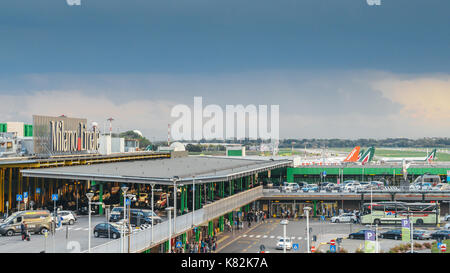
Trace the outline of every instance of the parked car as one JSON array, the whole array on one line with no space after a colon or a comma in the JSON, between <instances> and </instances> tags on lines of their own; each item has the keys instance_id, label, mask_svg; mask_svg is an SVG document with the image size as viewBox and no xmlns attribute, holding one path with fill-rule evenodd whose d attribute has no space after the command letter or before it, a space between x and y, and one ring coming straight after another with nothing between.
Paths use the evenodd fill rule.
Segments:
<instances>
[{"instance_id":1,"label":"parked car","mask_svg":"<svg viewBox=\"0 0 450 273\"><path fill-rule=\"evenodd\" d=\"M282 187L281 190L285 192L297 191L300 190L300 186L296 183L284 182Z\"/></svg>"},{"instance_id":2,"label":"parked car","mask_svg":"<svg viewBox=\"0 0 450 273\"><path fill-rule=\"evenodd\" d=\"M427 231L423 230L414 230L413 235L413 239L418 240L427 240L431 239L431 233Z\"/></svg>"},{"instance_id":3,"label":"parked car","mask_svg":"<svg viewBox=\"0 0 450 273\"><path fill-rule=\"evenodd\" d=\"M62 224L67 224L72 225L77 221L77 217L76 217L74 212L70 211L58 211L57 213L58 221L61 217L62 219Z\"/></svg>"},{"instance_id":4,"label":"parked car","mask_svg":"<svg viewBox=\"0 0 450 273\"><path fill-rule=\"evenodd\" d=\"M142 210L143 214L144 212L145 217L152 219L152 215L153 215L153 219L155 222L155 224L160 223L162 222L162 218L159 216L154 212L150 210Z\"/></svg>"},{"instance_id":5,"label":"parked car","mask_svg":"<svg viewBox=\"0 0 450 273\"><path fill-rule=\"evenodd\" d=\"M433 191L445 191L450 190L450 185L446 183L440 183L430 189Z\"/></svg>"},{"instance_id":6,"label":"parked car","mask_svg":"<svg viewBox=\"0 0 450 273\"><path fill-rule=\"evenodd\" d=\"M434 239L438 240L441 239L450 239L450 230L440 230L438 231L437 231L431 234L431 238Z\"/></svg>"},{"instance_id":7,"label":"parked car","mask_svg":"<svg viewBox=\"0 0 450 273\"><path fill-rule=\"evenodd\" d=\"M427 191L432 190L432 186L433 187L431 183L422 183L420 189L422 191Z\"/></svg>"},{"instance_id":8,"label":"parked car","mask_svg":"<svg viewBox=\"0 0 450 273\"><path fill-rule=\"evenodd\" d=\"M331 183L327 184L324 188L327 192L337 191L341 191L341 189L340 185L334 184L336 183Z\"/></svg>"},{"instance_id":9,"label":"parked car","mask_svg":"<svg viewBox=\"0 0 450 273\"><path fill-rule=\"evenodd\" d=\"M351 213L345 213L338 216L335 216L331 218L331 222L334 223L347 222L351 222L355 223L357 222L357 218L355 214Z\"/></svg>"},{"instance_id":10,"label":"parked car","mask_svg":"<svg viewBox=\"0 0 450 273\"><path fill-rule=\"evenodd\" d=\"M306 186L307 184L308 186L308 182L302 181L296 183L299 185L300 189Z\"/></svg>"},{"instance_id":11,"label":"parked car","mask_svg":"<svg viewBox=\"0 0 450 273\"><path fill-rule=\"evenodd\" d=\"M380 234L380 238L391 239L397 240L401 240L402 238L402 231L399 229L394 229L392 230L391 230L384 232Z\"/></svg>"},{"instance_id":12,"label":"parked car","mask_svg":"<svg viewBox=\"0 0 450 273\"><path fill-rule=\"evenodd\" d=\"M344 190L350 192L354 192L361 188L360 183L358 182L352 182L345 184L344 189Z\"/></svg>"},{"instance_id":13,"label":"parked car","mask_svg":"<svg viewBox=\"0 0 450 273\"><path fill-rule=\"evenodd\" d=\"M364 190L368 188L370 188L368 187L372 184L369 182L360 182L360 189Z\"/></svg>"},{"instance_id":14,"label":"parked car","mask_svg":"<svg viewBox=\"0 0 450 273\"><path fill-rule=\"evenodd\" d=\"M95 226L94 229L93 234L94 232L94 237L104 237L111 238L115 239L120 238L122 231L121 233L122 228L118 225L110 223L100 223Z\"/></svg>"},{"instance_id":15,"label":"parked car","mask_svg":"<svg viewBox=\"0 0 450 273\"><path fill-rule=\"evenodd\" d=\"M450 214L447 214L444 218L445 221L450 221Z\"/></svg>"},{"instance_id":16,"label":"parked car","mask_svg":"<svg viewBox=\"0 0 450 273\"><path fill-rule=\"evenodd\" d=\"M365 237L365 233L366 231L370 231L374 232L371 230L360 230L360 231L353 233L349 234L349 239L363 239L364 241Z\"/></svg>"},{"instance_id":17,"label":"parked car","mask_svg":"<svg viewBox=\"0 0 450 273\"><path fill-rule=\"evenodd\" d=\"M302 189L303 192L318 192L319 190L319 188L317 184L309 184L304 187Z\"/></svg>"},{"instance_id":18,"label":"parked car","mask_svg":"<svg viewBox=\"0 0 450 273\"><path fill-rule=\"evenodd\" d=\"M284 249L285 246L287 250L291 250L292 248L292 240L289 238L280 238L277 244L276 248L279 249Z\"/></svg>"}]
</instances>

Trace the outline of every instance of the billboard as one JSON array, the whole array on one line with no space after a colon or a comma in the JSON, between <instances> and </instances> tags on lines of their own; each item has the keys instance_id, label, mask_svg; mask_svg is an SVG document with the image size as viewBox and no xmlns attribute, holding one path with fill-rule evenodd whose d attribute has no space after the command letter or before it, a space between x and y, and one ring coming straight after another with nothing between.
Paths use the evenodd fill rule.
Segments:
<instances>
[{"instance_id":1,"label":"billboard","mask_svg":"<svg viewBox=\"0 0 450 273\"><path fill-rule=\"evenodd\" d=\"M97 152L99 145L99 132L97 128L88 129L87 124L87 120L79 118L70 118L65 116L55 117L33 115L34 152L38 155L54 155L77 154Z\"/></svg>"}]
</instances>

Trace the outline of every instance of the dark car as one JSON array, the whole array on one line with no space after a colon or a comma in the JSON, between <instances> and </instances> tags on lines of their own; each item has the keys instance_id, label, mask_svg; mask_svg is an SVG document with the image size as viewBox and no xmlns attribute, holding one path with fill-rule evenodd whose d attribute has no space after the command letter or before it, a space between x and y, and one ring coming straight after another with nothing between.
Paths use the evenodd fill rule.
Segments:
<instances>
[{"instance_id":1,"label":"dark car","mask_svg":"<svg viewBox=\"0 0 450 273\"><path fill-rule=\"evenodd\" d=\"M115 226L109 223L99 223L101 224L97 224L94 229L94 236L97 237L104 237L116 239L120 237L121 231Z\"/></svg>"},{"instance_id":2,"label":"dark car","mask_svg":"<svg viewBox=\"0 0 450 273\"><path fill-rule=\"evenodd\" d=\"M413 239L418 240L427 240L431 238L431 236L430 232L429 232L422 230L414 230L413 235Z\"/></svg>"},{"instance_id":3,"label":"dark car","mask_svg":"<svg viewBox=\"0 0 450 273\"><path fill-rule=\"evenodd\" d=\"M450 239L450 230L440 230L431 234L431 238L434 239L438 240L441 239Z\"/></svg>"},{"instance_id":4,"label":"dark car","mask_svg":"<svg viewBox=\"0 0 450 273\"><path fill-rule=\"evenodd\" d=\"M391 239L399 240L402 239L402 231L397 229L393 229L395 230L390 230L380 234L380 238Z\"/></svg>"},{"instance_id":5,"label":"dark car","mask_svg":"<svg viewBox=\"0 0 450 273\"><path fill-rule=\"evenodd\" d=\"M365 239L365 232L368 231L372 231L373 233L373 230L360 230L360 231L353 233L349 234L349 239Z\"/></svg>"}]
</instances>

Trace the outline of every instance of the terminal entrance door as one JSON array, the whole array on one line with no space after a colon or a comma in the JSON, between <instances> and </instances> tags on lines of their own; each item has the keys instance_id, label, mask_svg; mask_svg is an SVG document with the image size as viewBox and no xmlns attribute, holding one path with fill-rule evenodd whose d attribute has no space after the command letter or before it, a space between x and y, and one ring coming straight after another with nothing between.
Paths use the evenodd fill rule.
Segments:
<instances>
[{"instance_id":1,"label":"terminal entrance door","mask_svg":"<svg viewBox=\"0 0 450 273\"><path fill-rule=\"evenodd\" d=\"M281 218L297 218L303 216L304 212L303 213L303 208L307 206L312 208L313 207L312 203L302 202L273 202L271 205L271 215L272 217Z\"/></svg>"},{"instance_id":2,"label":"terminal entrance door","mask_svg":"<svg viewBox=\"0 0 450 273\"><path fill-rule=\"evenodd\" d=\"M280 218L296 218L304 216L304 207L309 207L312 209L316 208L316 215L320 216L331 217L337 214L338 212L337 206L337 202L317 202L315 207L313 202L295 202L271 202L270 213L271 217ZM314 211L311 211L310 216L314 215Z\"/></svg>"}]
</instances>

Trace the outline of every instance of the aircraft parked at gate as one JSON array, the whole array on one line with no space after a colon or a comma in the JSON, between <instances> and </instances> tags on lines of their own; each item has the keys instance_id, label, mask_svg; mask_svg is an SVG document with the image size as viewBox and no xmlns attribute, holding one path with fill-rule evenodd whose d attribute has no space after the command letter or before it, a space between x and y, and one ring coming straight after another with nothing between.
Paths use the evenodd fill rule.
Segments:
<instances>
[{"instance_id":1,"label":"aircraft parked at gate","mask_svg":"<svg viewBox=\"0 0 450 273\"><path fill-rule=\"evenodd\" d=\"M379 161L386 162L430 162L435 160L437 151L438 150L434 149L425 157L402 157L404 158L398 157L387 157L379 158Z\"/></svg>"},{"instance_id":2,"label":"aircraft parked at gate","mask_svg":"<svg viewBox=\"0 0 450 273\"><path fill-rule=\"evenodd\" d=\"M356 146L345 158L343 157L323 158L307 160L303 160L300 165L336 165L345 163L346 164L366 164L372 160L375 152L375 148L371 147L365 152L361 150L360 146Z\"/></svg>"}]
</instances>

